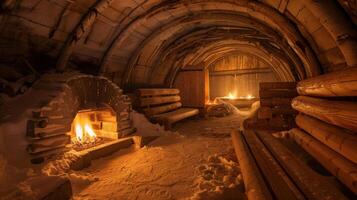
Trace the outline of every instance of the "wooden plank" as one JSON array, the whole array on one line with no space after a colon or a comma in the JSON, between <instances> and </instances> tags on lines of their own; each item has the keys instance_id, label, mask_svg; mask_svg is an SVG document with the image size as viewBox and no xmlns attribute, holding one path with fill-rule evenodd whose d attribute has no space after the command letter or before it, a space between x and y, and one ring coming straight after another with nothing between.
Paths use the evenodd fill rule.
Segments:
<instances>
[{"instance_id":1,"label":"wooden plank","mask_svg":"<svg viewBox=\"0 0 357 200\"><path fill-rule=\"evenodd\" d=\"M315 96L325 97L344 96L357 96L357 68L351 68L346 70L334 72L322 75L312 78L304 80L299 82L297 86L297 90L300 95Z\"/></svg>"},{"instance_id":2,"label":"wooden plank","mask_svg":"<svg viewBox=\"0 0 357 200\"><path fill-rule=\"evenodd\" d=\"M170 95L178 95L180 92L180 90L171 88L152 88L150 89L139 89L136 91L137 93L140 97L153 96Z\"/></svg>"},{"instance_id":3,"label":"wooden plank","mask_svg":"<svg viewBox=\"0 0 357 200\"><path fill-rule=\"evenodd\" d=\"M258 163L258 167L262 172L262 173L274 194L274 199L280 200L284 200L289 199L289 200L300 199L300 200L305 199L303 195L290 179L288 175L281 167L279 164L266 148L262 142L256 136L254 131L244 131L244 136L252 152L253 156Z\"/></svg>"},{"instance_id":4,"label":"wooden plank","mask_svg":"<svg viewBox=\"0 0 357 200\"><path fill-rule=\"evenodd\" d=\"M293 99L292 104L293 108L299 111L331 124L356 132L357 130L357 102L341 101L334 101L316 98L310 97L300 96Z\"/></svg>"},{"instance_id":5,"label":"wooden plank","mask_svg":"<svg viewBox=\"0 0 357 200\"><path fill-rule=\"evenodd\" d=\"M231 136L236 155L239 162L240 166L243 176L246 194L249 200L269 200L273 199L273 198L266 185L253 157L252 156L247 144L246 143L242 134L236 131L232 131Z\"/></svg>"},{"instance_id":6,"label":"wooden plank","mask_svg":"<svg viewBox=\"0 0 357 200\"><path fill-rule=\"evenodd\" d=\"M303 162L297 158L295 154L285 147L280 141L275 138L270 134L266 132L257 131L256 134L261 140L274 157L280 164L289 175L294 182L307 199L326 199L326 197L333 199L347 199L336 187L334 183L328 178L320 175L315 172Z\"/></svg>"},{"instance_id":7,"label":"wooden plank","mask_svg":"<svg viewBox=\"0 0 357 200\"><path fill-rule=\"evenodd\" d=\"M303 131L296 128L291 130L292 136L296 142L317 160L352 191L357 195L357 178L356 174L357 170L357 165L342 156L336 152L332 150L325 145Z\"/></svg>"},{"instance_id":8,"label":"wooden plank","mask_svg":"<svg viewBox=\"0 0 357 200\"><path fill-rule=\"evenodd\" d=\"M295 89L297 84L296 82L260 82L259 84L259 88L264 90L265 89Z\"/></svg>"},{"instance_id":9,"label":"wooden plank","mask_svg":"<svg viewBox=\"0 0 357 200\"><path fill-rule=\"evenodd\" d=\"M143 109L144 113L149 116L155 115L163 113L177 109L181 107L183 105L179 102L178 102L171 104L167 105L154 107L148 108Z\"/></svg>"},{"instance_id":10,"label":"wooden plank","mask_svg":"<svg viewBox=\"0 0 357 200\"><path fill-rule=\"evenodd\" d=\"M296 122L298 126L307 132L312 136L332 149L337 152L344 156L344 157L357 164L357 136L347 130L338 127L324 122L309 116L303 114L299 114L296 118Z\"/></svg>"},{"instance_id":11,"label":"wooden plank","mask_svg":"<svg viewBox=\"0 0 357 200\"><path fill-rule=\"evenodd\" d=\"M141 107L150 106L158 105L162 104L169 103L177 102L181 100L180 96L164 96L162 97L155 97L141 98L140 101L140 105Z\"/></svg>"}]
</instances>

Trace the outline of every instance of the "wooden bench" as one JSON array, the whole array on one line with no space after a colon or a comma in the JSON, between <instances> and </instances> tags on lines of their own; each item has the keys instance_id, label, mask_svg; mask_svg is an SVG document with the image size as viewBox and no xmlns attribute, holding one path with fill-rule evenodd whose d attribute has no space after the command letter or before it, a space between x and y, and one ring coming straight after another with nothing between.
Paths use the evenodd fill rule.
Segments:
<instances>
[{"instance_id":1,"label":"wooden bench","mask_svg":"<svg viewBox=\"0 0 357 200\"><path fill-rule=\"evenodd\" d=\"M138 99L138 105L143 113L152 121L157 122L164 125L166 130L170 129L174 123L189 117L191 117L199 114L199 110L194 108L183 108L181 101L180 103L181 98L179 95L180 91L177 89L162 89L156 88L154 89L139 89L136 91Z\"/></svg>"}]
</instances>

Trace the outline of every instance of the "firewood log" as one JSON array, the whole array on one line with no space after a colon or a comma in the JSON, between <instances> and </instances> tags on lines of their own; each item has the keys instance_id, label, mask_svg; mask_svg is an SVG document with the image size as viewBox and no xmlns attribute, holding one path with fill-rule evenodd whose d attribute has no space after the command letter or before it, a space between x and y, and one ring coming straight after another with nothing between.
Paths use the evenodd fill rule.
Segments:
<instances>
[{"instance_id":1,"label":"firewood log","mask_svg":"<svg viewBox=\"0 0 357 200\"><path fill-rule=\"evenodd\" d=\"M240 166L243 176L246 193L248 199L261 200L266 200L273 199L271 195L257 166L254 159L251 154L249 149L242 134L236 131L232 131L231 136L236 155L239 162Z\"/></svg>"},{"instance_id":2,"label":"firewood log","mask_svg":"<svg viewBox=\"0 0 357 200\"><path fill-rule=\"evenodd\" d=\"M351 69L340 71L334 72L327 74L322 75L312 78L304 80L299 82L297 86L297 90L300 95L315 96L327 97L342 96L357 96L357 68L351 68Z\"/></svg>"},{"instance_id":3,"label":"firewood log","mask_svg":"<svg viewBox=\"0 0 357 200\"><path fill-rule=\"evenodd\" d=\"M357 170L357 165L342 156L328 147L300 129L295 128L291 130L292 136L296 142L317 160L352 191L357 195L357 178L356 174Z\"/></svg>"},{"instance_id":4,"label":"firewood log","mask_svg":"<svg viewBox=\"0 0 357 200\"><path fill-rule=\"evenodd\" d=\"M312 116L328 123L356 132L357 130L357 102L339 101L334 101L315 98L309 97L300 96L293 99L292 104L293 108L308 115Z\"/></svg>"},{"instance_id":5,"label":"firewood log","mask_svg":"<svg viewBox=\"0 0 357 200\"><path fill-rule=\"evenodd\" d=\"M294 182L304 194L306 199L324 199L328 197L332 199L347 199L342 193L329 178L324 177L319 174L315 172L307 165L298 158L297 159L296 155L282 144L281 141L275 138L270 134L260 131L255 132L259 138L264 144L269 151L280 164L285 170Z\"/></svg>"},{"instance_id":6,"label":"firewood log","mask_svg":"<svg viewBox=\"0 0 357 200\"><path fill-rule=\"evenodd\" d=\"M315 138L337 152L356 164L357 164L357 136L350 132L346 130L333 125L328 124L324 122L309 116L303 114L299 114L296 118L296 122L299 127L307 132Z\"/></svg>"}]
</instances>

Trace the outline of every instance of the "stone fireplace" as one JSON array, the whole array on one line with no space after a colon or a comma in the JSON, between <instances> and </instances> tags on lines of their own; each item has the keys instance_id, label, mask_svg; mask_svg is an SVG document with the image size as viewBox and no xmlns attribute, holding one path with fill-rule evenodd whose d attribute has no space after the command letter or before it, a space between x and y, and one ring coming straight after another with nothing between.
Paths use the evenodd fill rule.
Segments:
<instances>
[{"instance_id":1,"label":"stone fireplace","mask_svg":"<svg viewBox=\"0 0 357 200\"><path fill-rule=\"evenodd\" d=\"M43 100L42 104L39 108L33 109L32 116L27 122L26 138L29 143L26 150L29 154L32 163L40 163L53 156L73 149L77 151L80 151L117 140L135 132L135 129L130 118L131 106L130 100L127 96L122 94L122 90L116 85L106 78L87 75L75 74L65 74L57 75L45 75L34 87L35 90L41 91L45 90L49 95Z\"/></svg>"}]
</instances>

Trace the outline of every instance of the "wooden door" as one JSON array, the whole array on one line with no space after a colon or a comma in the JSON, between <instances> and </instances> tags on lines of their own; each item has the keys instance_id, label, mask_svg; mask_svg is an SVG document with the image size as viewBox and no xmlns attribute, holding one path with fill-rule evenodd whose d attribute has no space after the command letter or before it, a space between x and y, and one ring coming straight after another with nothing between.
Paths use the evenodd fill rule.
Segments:
<instances>
[{"instance_id":1,"label":"wooden door","mask_svg":"<svg viewBox=\"0 0 357 200\"><path fill-rule=\"evenodd\" d=\"M180 94L182 101L183 106L190 107L204 108L205 104L209 98L209 75L207 70L203 69L194 69L190 70L186 69L179 72L174 84L174 87L180 90Z\"/></svg>"}]
</instances>

